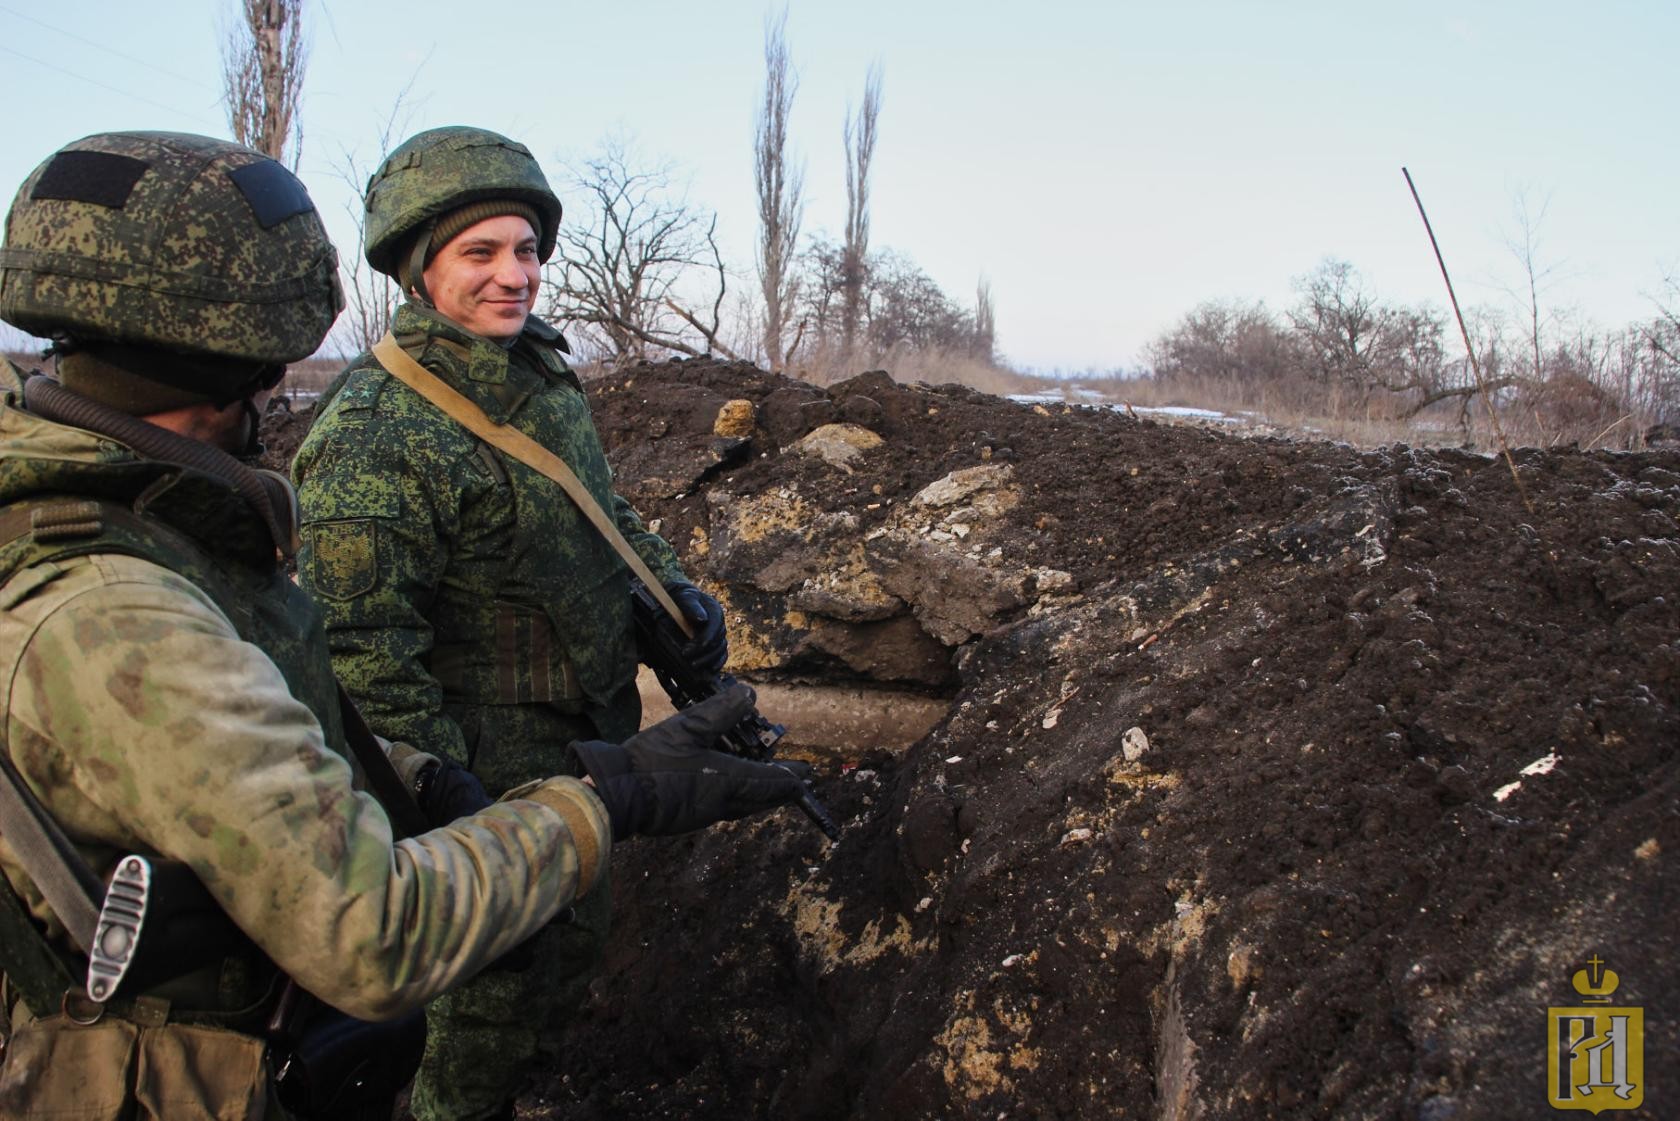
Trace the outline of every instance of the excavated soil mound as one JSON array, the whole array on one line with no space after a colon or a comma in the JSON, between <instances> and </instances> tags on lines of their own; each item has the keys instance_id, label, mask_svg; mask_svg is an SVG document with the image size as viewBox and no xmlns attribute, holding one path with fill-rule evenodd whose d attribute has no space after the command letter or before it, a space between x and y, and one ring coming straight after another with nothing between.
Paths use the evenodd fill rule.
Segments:
<instances>
[{"instance_id":1,"label":"excavated soil mound","mask_svg":"<svg viewBox=\"0 0 1680 1121\"><path fill-rule=\"evenodd\" d=\"M1569 979L1596 955L1621 977L1613 1003L1644 1009L1642 1118L1680 1117L1680 927L1674 922L1680 832L1680 454L1516 450L1514 465L1473 454L1236 438L1095 409L1016 404L953 387L901 386L876 373L822 391L738 365L695 361L640 367L590 387L621 487L705 579L722 511L768 493L796 493L816 518L845 517L866 549L922 488L972 467L1007 465L1020 499L978 530L989 556L1071 575L1055 593L995 604L987 630L950 648L947 673L918 687L950 700L949 716L903 755L865 750L824 768L818 791L847 826L834 847L791 810L679 839L631 841L614 858L618 935L554 1075L521 1104L521 1116L583 1118L1498 1118L1547 1116L1547 1007L1581 1003ZM795 449L832 423L873 431L881 443L839 461ZM840 663L783 661L765 677L846 676ZM727 401L753 401L751 425Z\"/></svg>"}]
</instances>

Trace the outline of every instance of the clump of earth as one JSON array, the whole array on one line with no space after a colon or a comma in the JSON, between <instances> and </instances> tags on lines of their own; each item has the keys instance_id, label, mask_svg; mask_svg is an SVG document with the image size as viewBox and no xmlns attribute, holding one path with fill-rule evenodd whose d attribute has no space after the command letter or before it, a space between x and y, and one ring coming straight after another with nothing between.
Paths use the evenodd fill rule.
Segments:
<instances>
[{"instance_id":1,"label":"clump of earth","mask_svg":"<svg viewBox=\"0 0 1680 1121\"><path fill-rule=\"evenodd\" d=\"M834 846L792 810L675 839L636 839L614 854L615 939L557 1066L520 1104L525 1118L1497 1118L1547 1115L1547 1008L1581 1004L1570 978L1596 956L1620 977L1613 1003L1644 1009L1642 1118L1680 1110L1680 872L1680 454L1518 449L1504 456L1235 436L1062 403L1019 404L952 386L899 385L878 371L823 390L737 364L698 360L639 366L589 385L620 488L681 552L689 572L730 606L733 667L769 697L815 688L935 711L907 745L807 741L822 796L846 828ZM308 421L270 419L275 455Z\"/></svg>"}]
</instances>

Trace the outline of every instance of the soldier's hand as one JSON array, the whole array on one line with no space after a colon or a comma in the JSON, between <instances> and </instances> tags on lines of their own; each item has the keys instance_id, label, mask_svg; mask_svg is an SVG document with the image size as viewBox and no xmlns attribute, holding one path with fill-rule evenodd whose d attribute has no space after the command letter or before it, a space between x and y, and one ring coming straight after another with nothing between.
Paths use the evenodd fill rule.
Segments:
<instances>
[{"instance_id":1,"label":"soldier's hand","mask_svg":"<svg viewBox=\"0 0 1680 1121\"><path fill-rule=\"evenodd\" d=\"M452 760L444 759L437 764L424 766L415 782L416 800L429 825L435 829L447 826L459 818L476 813L493 803L481 783L469 770Z\"/></svg>"},{"instance_id":2,"label":"soldier's hand","mask_svg":"<svg viewBox=\"0 0 1680 1121\"><path fill-rule=\"evenodd\" d=\"M617 745L583 740L571 745L610 815L615 841L634 835L666 835L682 833L798 801L811 768L796 762L755 762L710 749L723 733L750 712L756 699L750 688L740 684L672 716Z\"/></svg>"},{"instance_id":3,"label":"soldier's hand","mask_svg":"<svg viewBox=\"0 0 1680 1121\"><path fill-rule=\"evenodd\" d=\"M667 592L689 622L695 635L683 648L693 667L708 675L718 674L727 662L728 652L727 636L722 606L717 600L694 585L682 582L675 582L665 586Z\"/></svg>"}]
</instances>

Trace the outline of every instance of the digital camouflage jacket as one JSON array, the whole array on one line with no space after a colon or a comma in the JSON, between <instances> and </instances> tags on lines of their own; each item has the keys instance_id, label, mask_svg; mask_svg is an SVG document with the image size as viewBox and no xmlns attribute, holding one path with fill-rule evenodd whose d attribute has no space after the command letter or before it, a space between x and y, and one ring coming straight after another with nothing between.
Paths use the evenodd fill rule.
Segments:
<instances>
[{"instance_id":1,"label":"digital camouflage jacket","mask_svg":"<svg viewBox=\"0 0 1680 1121\"><path fill-rule=\"evenodd\" d=\"M323 605L335 668L377 732L390 738L443 746L480 776L492 793L555 769L565 744L576 737L622 740L637 729L640 715L627 574L621 561L555 482L484 444L364 354L330 388L292 467L304 514L298 578ZM533 317L510 349L469 332L411 302L398 309L392 333L410 355L498 422L510 424L565 459L662 583L683 578L675 554L612 489L608 465L580 383L561 357L559 332Z\"/></svg>"},{"instance_id":2,"label":"digital camouflage jacket","mask_svg":"<svg viewBox=\"0 0 1680 1121\"><path fill-rule=\"evenodd\" d=\"M205 474L141 458L116 441L37 416L21 408L15 369L0 361L0 511L93 497L141 513L162 531L143 546L120 524L33 530L0 549L0 743L41 801L101 875L125 852L185 861L260 951L308 990L353 1016L382 1019L412 1009L466 978L541 927L600 874L609 846L605 808L574 778L552 780L451 826L397 842L378 802L352 786L322 627L308 599L285 577L266 526L229 486ZM0 840L0 870L52 938L63 936L37 889ZM400 745L392 752L399 769L424 757Z\"/></svg>"}]
</instances>

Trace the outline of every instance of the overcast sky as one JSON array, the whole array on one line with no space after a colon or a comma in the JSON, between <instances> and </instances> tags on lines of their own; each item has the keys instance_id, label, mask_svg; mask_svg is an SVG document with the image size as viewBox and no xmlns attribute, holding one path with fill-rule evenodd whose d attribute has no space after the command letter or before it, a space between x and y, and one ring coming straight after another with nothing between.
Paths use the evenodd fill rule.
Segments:
<instances>
[{"instance_id":1,"label":"overcast sky","mask_svg":"<svg viewBox=\"0 0 1680 1121\"><path fill-rule=\"evenodd\" d=\"M993 287L1000 349L1016 364L1044 371L1130 367L1153 337L1205 299L1293 301L1292 282L1329 256L1350 261L1384 299L1445 307L1444 289L1399 169L1410 166L1466 304L1506 304L1520 267L1508 248L1520 197L1540 213L1538 264L1551 270L1548 304L1608 327L1649 316L1665 275L1680 266L1680 96L1673 77L1680 4L1599 2L1076 2L1072 0L791 0L787 35L800 82L793 110L793 150L806 167L806 231L839 233L845 218L842 124L873 62L885 73L873 182L872 247L903 251L965 305L983 275ZM345 206L355 195L335 174L347 151L370 167L397 94L408 86L404 134L443 124L479 124L525 141L559 181L560 160L587 154L615 129L684 170L693 203L718 211L725 252L751 285L754 214L751 145L768 4L754 0L618 0L614 3L305 0L310 42L301 172L345 255L357 251ZM220 31L233 0L0 0L0 191L8 193L58 145L92 132L135 127L227 134L220 99Z\"/></svg>"}]
</instances>

